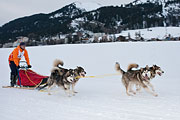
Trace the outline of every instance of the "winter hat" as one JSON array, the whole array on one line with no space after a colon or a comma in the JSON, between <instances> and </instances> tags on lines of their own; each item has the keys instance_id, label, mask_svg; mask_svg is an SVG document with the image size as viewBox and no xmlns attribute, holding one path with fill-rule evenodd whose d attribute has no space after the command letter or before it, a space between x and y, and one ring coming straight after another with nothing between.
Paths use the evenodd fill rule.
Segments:
<instances>
[{"instance_id":1,"label":"winter hat","mask_svg":"<svg viewBox=\"0 0 180 120\"><path fill-rule=\"evenodd\" d=\"M21 42L20 45L20 46L25 45L26 45L25 42Z\"/></svg>"}]
</instances>

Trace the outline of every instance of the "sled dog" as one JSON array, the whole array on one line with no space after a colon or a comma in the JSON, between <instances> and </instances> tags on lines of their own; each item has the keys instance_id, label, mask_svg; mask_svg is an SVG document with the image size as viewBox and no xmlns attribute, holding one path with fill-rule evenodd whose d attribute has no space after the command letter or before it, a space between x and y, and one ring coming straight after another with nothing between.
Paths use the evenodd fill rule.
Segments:
<instances>
[{"instance_id":1,"label":"sled dog","mask_svg":"<svg viewBox=\"0 0 180 120\"><path fill-rule=\"evenodd\" d=\"M81 78L85 77L86 73L84 69L85 68L83 68L79 66L78 65L76 69L74 69L74 72L75 76L72 84L72 90L74 93L78 93L78 92L74 90L75 85L76 85L80 78Z\"/></svg>"},{"instance_id":2,"label":"sled dog","mask_svg":"<svg viewBox=\"0 0 180 120\"><path fill-rule=\"evenodd\" d=\"M56 59L53 63L53 69L51 70L51 74L47 82L48 90L50 95L50 88L51 88L55 85L56 85L64 89L66 93L68 93L69 96L74 95L76 94L74 93L78 93L74 90L74 88L76 84L79 80L80 78L85 77L86 72L85 71L82 67L78 67L75 69L66 69L62 67L64 65L63 61L62 61L58 59ZM72 85L72 90L71 88Z\"/></svg>"},{"instance_id":3,"label":"sled dog","mask_svg":"<svg viewBox=\"0 0 180 120\"><path fill-rule=\"evenodd\" d=\"M150 87L151 87L152 91L155 91L154 87L150 82L151 79L155 78L156 74L157 75L161 76L164 72L159 66L155 65L153 65L153 66L148 68L148 69L150 72L150 79L146 80L144 80L144 83ZM136 86L136 91L140 91L141 90L141 86L137 85ZM132 68L135 68L133 65Z\"/></svg>"},{"instance_id":4,"label":"sled dog","mask_svg":"<svg viewBox=\"0 0 180 120\"><path fill-rule=\"evenodd\" d=\"M134 85L138 85L142 87L149 93L155 96L158 96L155 92L151 91L148 87L144 82L144 81L148 81L149 80L151 76L150 77L150 73L148 69L148 66L147 66L144 68L142 68L138 70L132 70L132 68L136 68L139 66L136 64L129 64L127 71L128 72L126 72L120 68L120 64L117 62L116 61L115 67L116 71L122 74L122 82L126 89L126 94L130 96L131 95L130 92L134 94L136 94L136 92L132 90L132 86Z\"/></svg>"},{"instance_id":5,"label":"sled dog","mask_svg":"<svg viewBox=\"0 0 180 120\"><path fill-rule=\"evenodd\" d=\"M51 73L50 78L49 76L47 83L48 89L48 93L50 96L51 92L50 94L50 89L55 86L57 86L63 88L68 95L69 96L71 96L73 94L70 89L70 85L71 85L74 79L74 70L71 69L66 71L67 72L62 72L58 67L54 67L51 71Z\"/></svg>"}]
</instances>

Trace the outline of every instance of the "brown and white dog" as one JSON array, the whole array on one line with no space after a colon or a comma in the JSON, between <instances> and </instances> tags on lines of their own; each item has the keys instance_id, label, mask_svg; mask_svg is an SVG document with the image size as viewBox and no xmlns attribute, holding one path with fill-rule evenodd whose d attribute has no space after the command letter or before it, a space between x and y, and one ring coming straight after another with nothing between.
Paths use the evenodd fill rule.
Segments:
<instances>
[{"instance_id":1,"label":"brown and white dog","mask_svg":"<svg viewBox=\"0 0 180 120\"><path fill-rule=\"evenodd\" d=\"M159 66L155 65L151 66L153 67L148 67L148 71L150 71L150 79L149 79L143 82L150 87L151 87L152 91L155 91L154 87L150 82L151 79L155 78L156 74L157 75L161 76L164 72ZM137 85L136 86L136 91L140 91L141 89L141 87ZM134 68L135 68L135 67L134 66Z\"/></svg>"},{"instance_id":2,"label":"brown and white dog","mask_svg":"<svg viewBox=\"0 0 180 120\"><path fill-rule=\"evenodd\" d=\"M115 67L116 71L117 71L122 74L122 82L126 89L127 96L128 95L133 95L128 92L130 92L134 94L136 94L136 92L132 90L132 86L134 85L138 85L142 87L149 93L155 96L158 96L155 92L150 90L146 84L145 85L144 81L148 81L150 78L150 73L147 67L139 69L140 70L132 70L132 68L136 68L139 66L136 64L130 64L128 67L127 72L123 71L120 67L119 63L116 62Z\"/></svg>"},{"instance_id":3,"label":"brown and white dog","mask_svg":"<svg viewBox=\"0 0 180 120\"><path fill-rule=\"evenodd\" d=\"M63 88L63 89L68 96L74 95L73 94L70 89L70 85L71 85L74 79L74 71L72 69L66 70L68 71L62 72L58 67L54 67L51 71L51 73L50 78L49 76L47 83L48 89L48 93L50 96L51 92L50 94L50 89L55 86L57 86Z\"/></svg>"},{"instance_id":4,"label":"brown and white dog","mask_svg":"<svg viewBox=\"0 0 180 120\"><path fill-rule=\"evenodd\" d=\"M51 88L55 85L59 87L63 88L68 95L68 96L75 95L75 93L77 93L74 89L74 88L76 84L79 80L80 78L85 77L86 73L84 69L82 67L78 67L74 69L66 69L62 67L64 65L63 61L62 61L58 59L56 59L53 63L53 69L51 70L51 74L47 82L48 90L49 92L48 93L50 94L50 88ZM71 88L72 85L72 90Z\"/></svg>"},{"instance_id":5,"label":"brown and white dog","mask_svg":"<svg viewBox=\"0 0 180 120\"><path fill-rule=\"evenodd\" d=\"M84 68L77 66L76 70L75 68L74 71L75 76L72 84L72 90L74 93L78 93L78 92L74 90L75 85L76 85L80 78L81 78L85 77L86 73L84 69Z\"/></svg>"}]
</instances>

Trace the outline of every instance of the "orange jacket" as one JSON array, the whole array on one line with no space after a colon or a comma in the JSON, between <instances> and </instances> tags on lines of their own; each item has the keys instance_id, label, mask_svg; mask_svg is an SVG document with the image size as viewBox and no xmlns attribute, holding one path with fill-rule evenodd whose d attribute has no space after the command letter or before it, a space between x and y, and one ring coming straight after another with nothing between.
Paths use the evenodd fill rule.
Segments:
<instances>
[{"instance_id":1,"label":"orange jacket","mask_svg":"<svg viewBox=\"0 0 180 120\"><path fill-rule=\"evenodd\" d=\"M27 50L26 49L24 50L19 47L21 46L17 46L9 56L9 60L8 58L10 64L10 61L15 61L13 62L17 65L15 66L18 66L20 61L23 56L24 56L26 61L29 66L30 64L30 63Z\"/></svg>"}]
</instances>

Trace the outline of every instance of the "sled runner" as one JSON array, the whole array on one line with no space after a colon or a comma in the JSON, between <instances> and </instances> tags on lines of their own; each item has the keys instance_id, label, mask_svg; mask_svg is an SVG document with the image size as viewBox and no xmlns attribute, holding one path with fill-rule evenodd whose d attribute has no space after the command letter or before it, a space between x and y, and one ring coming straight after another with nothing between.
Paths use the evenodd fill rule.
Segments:
<instances>
[{"instance_id":1,"label":"sled runner","mask_svg":"<svg viewBox=\"0 0 180 120\"><path fill-rule=\"evenodd\" d=\"M15 87L9 86L2 86L2 88L12 88L23 89L34 90L36 88L34 87L26 87L20 86L22 87L18 86L13 86Z\"/></svg>"}]
</instances>

